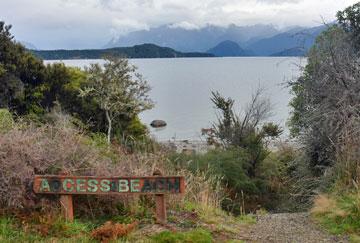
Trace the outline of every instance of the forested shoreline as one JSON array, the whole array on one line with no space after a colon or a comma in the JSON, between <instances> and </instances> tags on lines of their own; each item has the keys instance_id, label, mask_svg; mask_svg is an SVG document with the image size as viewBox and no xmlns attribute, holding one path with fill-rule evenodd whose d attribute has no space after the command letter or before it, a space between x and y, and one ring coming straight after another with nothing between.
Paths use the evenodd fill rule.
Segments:
<instances>
[{"instance_id":1,"label":"forested shoreline","mask_svg":"<svg viewBox=\"0 0 360 243\"><path fill-rule=\"evenodd\" d=\"M176 51L170 48L165 47L161 47L153 44L144 44L140 45L136 45L132 47L123 47L104 49L73 50L29 50L33 53L38 57L47 60L55 60L78 59L101 59L107 56L113 56L131 58L171 58L194 57L213 57L214 55L208 53L194 52L182 52Z\"/></svg>"}]
</instances>

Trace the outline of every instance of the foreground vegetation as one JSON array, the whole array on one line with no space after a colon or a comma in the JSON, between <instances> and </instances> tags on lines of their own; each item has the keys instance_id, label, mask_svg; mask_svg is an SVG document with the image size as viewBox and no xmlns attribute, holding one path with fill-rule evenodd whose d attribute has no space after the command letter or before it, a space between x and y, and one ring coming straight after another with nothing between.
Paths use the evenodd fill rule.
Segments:
<instances>
[{"instance_id":1,"label":"foreground vegetation","mask_svg":"<svg viewBox=\"0 0 360 243\"><path fill-rule=\"evenodd\" d=\"M52 216L26 215L18 215L15 217L0 217L0 242L7 242L93 242L117 240L116 242L173 242L215 242L219 241L224 242L239 242L237 233L242 228L252 223L256 220L250 216L235 218L223 213L215 213L210 209L195 211L186 211L186 208L171 215L171 220L167 227L141 222L133 228L128 224L122 222L133 220L132 216L119 218L115 217L111 218L112 226L98 235L99 229L103 229L107 224L104 218L95 220L87 219L78 219L73 222L67 222L57 215ZM192 215L192 218L178 215ZM182 221L183 226L178 221ZM198 217L197 212L200 212ZM176 224L173 223L176 219Z\"/></svg>"},{"instance_id":2,"label":"foreground vegetation","mask_svg":"<svg viewBox=\"0 0 360 243\"><path fill-rule=\"evenodd\" d=\"M167 158L166 150L159 149L155 152L150 153L128 153L122 145L108 145L106 135L86 134L74 125L69 118L61 114L54 112L48 115L52 117L52 122L45 124L37 124L27 120L14 121L10 113L5 110L1 110L1 120L0 153L3 155L0 160L1 170L0 182L2 186L0 193L0 204L2 209L0 213L0 236L2 241L12 242L16 241L71 241L75 242L79 241L88 242L104 239L115 239L119 237L132 242L143 240L151 242L168 242L167 238L176 239L186 239L190 242L196 242L204 237L205 243L219 236L225 239L236 239L236 229L254 221L251 216L243 217L234 217L223 211L218 207L222 190L220 186L214 188L213 179L200 172L194 173L184 169L175 168ZM168 197L169 226L158 226L155 231L151 228L155 222L153 197L145 196L134 196L126 195L113 197L95 196L74 196L74 202L75 222L69 223L62 219L58 197L54 196L42 196L34 194L31 189L31 184L34 174L56 174L64 172L74 175L95 175L99 176L132 175L151 175L155 167L161 169L165 175L185 175L188 185L185 195ZM170 232L184 232L188 233L179 233L169 236ZM107 222L111 222L111 227L107 227ZM167 233L161 233L164 229Z\"/></svg>"}]
</instances>

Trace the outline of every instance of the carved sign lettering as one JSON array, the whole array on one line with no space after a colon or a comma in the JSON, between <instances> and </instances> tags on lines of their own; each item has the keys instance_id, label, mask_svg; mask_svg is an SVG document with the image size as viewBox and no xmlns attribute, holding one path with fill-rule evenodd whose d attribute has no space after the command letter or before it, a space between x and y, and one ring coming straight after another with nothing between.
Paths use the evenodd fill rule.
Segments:
<instances>
[{"instance_id":1,"label":"carved sign lettering","mask_svg":"<svg viewBox=\"0 0 360 243\"><path fill-rule=\"evenodd\" d=\"M44 176L35 176L33 188L35 193L56 194L110 194L129 193L152 194L184 193L185 188L184 177L178 176L163 176L141 177L102 177L80 176L54 176L46 175Z\"/></svg>"}]
</instances>

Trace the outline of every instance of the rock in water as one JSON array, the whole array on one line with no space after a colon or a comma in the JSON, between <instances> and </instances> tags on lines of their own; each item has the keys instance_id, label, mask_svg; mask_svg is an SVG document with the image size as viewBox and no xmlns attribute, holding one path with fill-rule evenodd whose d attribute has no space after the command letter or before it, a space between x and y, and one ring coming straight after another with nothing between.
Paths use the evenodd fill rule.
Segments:
<instances>
[{"instance_id":1,"label":"rock in water","mask_svg":"<svg viewBox=\"0 0 360 243\"><path fill-rule=\"evenodd\" d=\"M161 120L153 120L150 124L152 127L157 128L161 127L165 127L167 124L165 121Z\"/></svg>"}]
</instances>

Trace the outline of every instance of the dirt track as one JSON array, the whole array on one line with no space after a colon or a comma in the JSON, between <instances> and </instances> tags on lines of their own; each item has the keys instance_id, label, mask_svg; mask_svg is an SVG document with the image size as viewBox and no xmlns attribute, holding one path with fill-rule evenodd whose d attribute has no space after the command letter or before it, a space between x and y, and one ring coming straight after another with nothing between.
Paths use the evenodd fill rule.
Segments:
<instances>
[{"instance_id":1,"label":"dirt track","mask_svg":"<svg viewBox=\"0 0 360 243\"><path fill-rule=\"evenodd\" d=\"M262 215L257 217L257 223L245 229L240 234L240 238L246 242L265 242L269 243L273 242L280 243L308 243L331 242L348 242L347 238L342 238L331 235L320 228L311 221L308 213L283 213L279 214L272 214Z\"/></svg>"}]
</instances>

